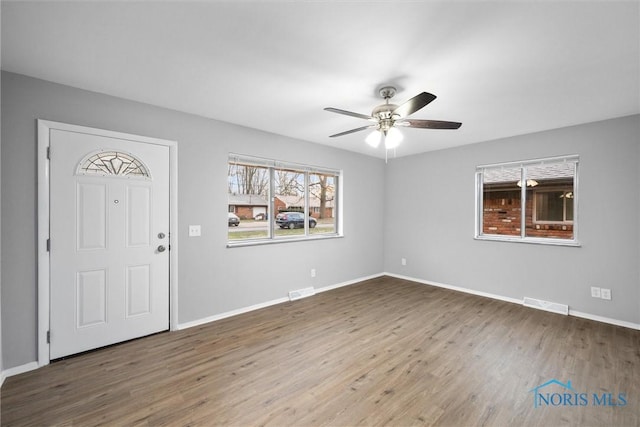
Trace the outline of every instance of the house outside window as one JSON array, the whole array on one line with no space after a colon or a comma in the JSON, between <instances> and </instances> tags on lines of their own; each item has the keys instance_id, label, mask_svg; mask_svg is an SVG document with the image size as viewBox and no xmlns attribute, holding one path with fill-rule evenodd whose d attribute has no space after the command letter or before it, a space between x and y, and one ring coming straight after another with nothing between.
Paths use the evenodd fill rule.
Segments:
<instances>
[{"instance_id":1,"label":"house outside window","mask_svg":"<svg viewBox=\"0 0 640 427\"><path fill-rule=\"evenodd\" d=\"M578 156L564 156L564 157L479 166L476 171L476 239L499 240L572 245L578 245L577 234L577 224Z\"/></svg>"},{"instance_id":2,"label":"house outside window","mask_svg":"<svg viewBox=\"0 0 640 427\"><path fill-rule=\"evenodd\" d=\"M340 171L306 165L294 164L230 153L228 165L228 210L235 213L241 221L238 227L228 227L228 246L235 245L339 236L339 227L340 221L337 201L339 196Z\"/></svg>"},{"instance_id":3,"label":"house outside window","mask_svg":"<svg viewBox=\"0 0 640 427\"><path fill-rule=\"evenodd\" d=\"M573 190L569 187L568 189L539 191L534 192L534 223L550 223L573 224Z\"/></svg>"}]
</instances>

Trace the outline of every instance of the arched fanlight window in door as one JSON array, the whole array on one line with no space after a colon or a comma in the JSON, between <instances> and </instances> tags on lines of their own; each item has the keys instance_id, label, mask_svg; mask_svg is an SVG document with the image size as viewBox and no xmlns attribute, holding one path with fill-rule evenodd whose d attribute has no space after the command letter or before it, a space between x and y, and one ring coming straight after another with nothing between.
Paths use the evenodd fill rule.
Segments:
<instances>
[{"instance_id":1,"label":"arched fanlight window in door","mask_svg":"<svg viewBox=\"0 0 640 427\"><path fill-rule=\"evenodd\" d=\"M151 178L147 167L138 159L131 154L119 151L113 151L102 151L88 155L81 161L77 169L77 174L82 175L114 176L127 177L133 177L149 179Z\"/></svg>"}]
</instances>

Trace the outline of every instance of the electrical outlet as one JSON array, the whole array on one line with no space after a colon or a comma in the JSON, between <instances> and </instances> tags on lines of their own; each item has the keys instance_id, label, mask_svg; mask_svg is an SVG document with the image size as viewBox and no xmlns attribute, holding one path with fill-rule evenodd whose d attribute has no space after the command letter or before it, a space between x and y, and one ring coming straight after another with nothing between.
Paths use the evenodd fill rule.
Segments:
<instances>
[{"instance_id":1,"label":"electrical outlet","mask_svg":"<svg viewBox=\"0 0 640 427\"><path fill-rule=\"evenodd\" d=\"M601 296L601 289L597 287L591 287L591 296L594 298L600 298Z\"/></svg>"},{"instance_id":2,"label":"electrical outlet","mask_svg":"<svg viewBox=\"0 0 640 427\"><path fill-rule=\"evenodd\" d=\"M407 265L407 261L406 258L401 258L401 264L402 266L406 266Z\"/></svg>"},{"instance_id":3,"label":"electrical outlet","mask_svg":"<svg viewBox=\"0 0 640 427\"><path fill-rule=\"evenodd\" d=\"M315 277L316 277L316 269L311 269L310 272L310 274L312 278Z\"/></svg>"},{"instance_id":4,"label":"electrical outlet","mask_svg":"<svg viewBox=\"0 0 640 427\"><path fill-rule=\"evenodd\" d=\"M189 225L189 236L192 237L196 237L201 236L201 226L199 225Z\"/></svg>"},{"instance_id":5,"label":"electrical outlet","mask_svg":"<svg viewBox=\"0 0 640 427\"><path fill-rule=\"evenodd\" d=\"M602 288L601 291L601 298L606 300L610 300L612 299L611 294L611 289Z\"/></svg>"}]
</instances>

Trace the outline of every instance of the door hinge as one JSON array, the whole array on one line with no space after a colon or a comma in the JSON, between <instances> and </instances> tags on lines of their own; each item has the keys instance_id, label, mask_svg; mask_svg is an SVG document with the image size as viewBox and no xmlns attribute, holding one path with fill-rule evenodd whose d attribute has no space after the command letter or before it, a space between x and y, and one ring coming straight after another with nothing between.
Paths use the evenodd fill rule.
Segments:
<instances>
[{"instance_id":1,"label":"door hinge","mask_svg":"<svg viewBox=\"0 0 640 427\"><path fill-rule=\"evenodd\" d=\"M51 330L47 331L46 336L46 340L47 344L50 344L51 339L51 335L50 331Z\"/></svg>"},{"instance_id":2,"label":"door hinge","mask_svg":"<svg viewBox=\"0 0 640 427\"><path fill-rule=\"evenodd\" d=\"M50 252L51 246L51 244L50 239L47 239L46 244L46 248L47 252Z\"/></svg>"},{"instance_id":3,"label":"door hinge","mask_svg":"<svg viewBox=\"0 0 640 427\"><path fill-rule=\"evenodd\" d=\"M46 158L50 160L51 156L50 158L51 154L50 147L51 146L47 147L46 152Z\"/></svg>"}]
</instances>

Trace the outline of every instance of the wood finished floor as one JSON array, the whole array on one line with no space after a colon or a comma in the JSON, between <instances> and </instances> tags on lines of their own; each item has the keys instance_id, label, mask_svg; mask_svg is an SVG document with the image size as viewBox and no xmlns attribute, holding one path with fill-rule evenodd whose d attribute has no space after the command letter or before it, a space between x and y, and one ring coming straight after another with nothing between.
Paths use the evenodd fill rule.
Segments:
<instances>
[{"instance_id":1,"label":"wood finished floor","mask_svg":"<svg viewBox=\"0 0 640 427\"><path fill-rule=\"evenodd\" d=\"M640 426L640 331L535 310L512 304L387 277L382 277L296 301L271 307L186 330L160 334L54 363L45 368L8 378L1 390L1 425L143 426L147 425L204 426L222 425L253 426L441 425L446 426L553 426L557 425ZM534 407L531 389L553 378L571 384L577 392L626 393L627 405L620 407Z\"/></svg>"}]
</instances>

